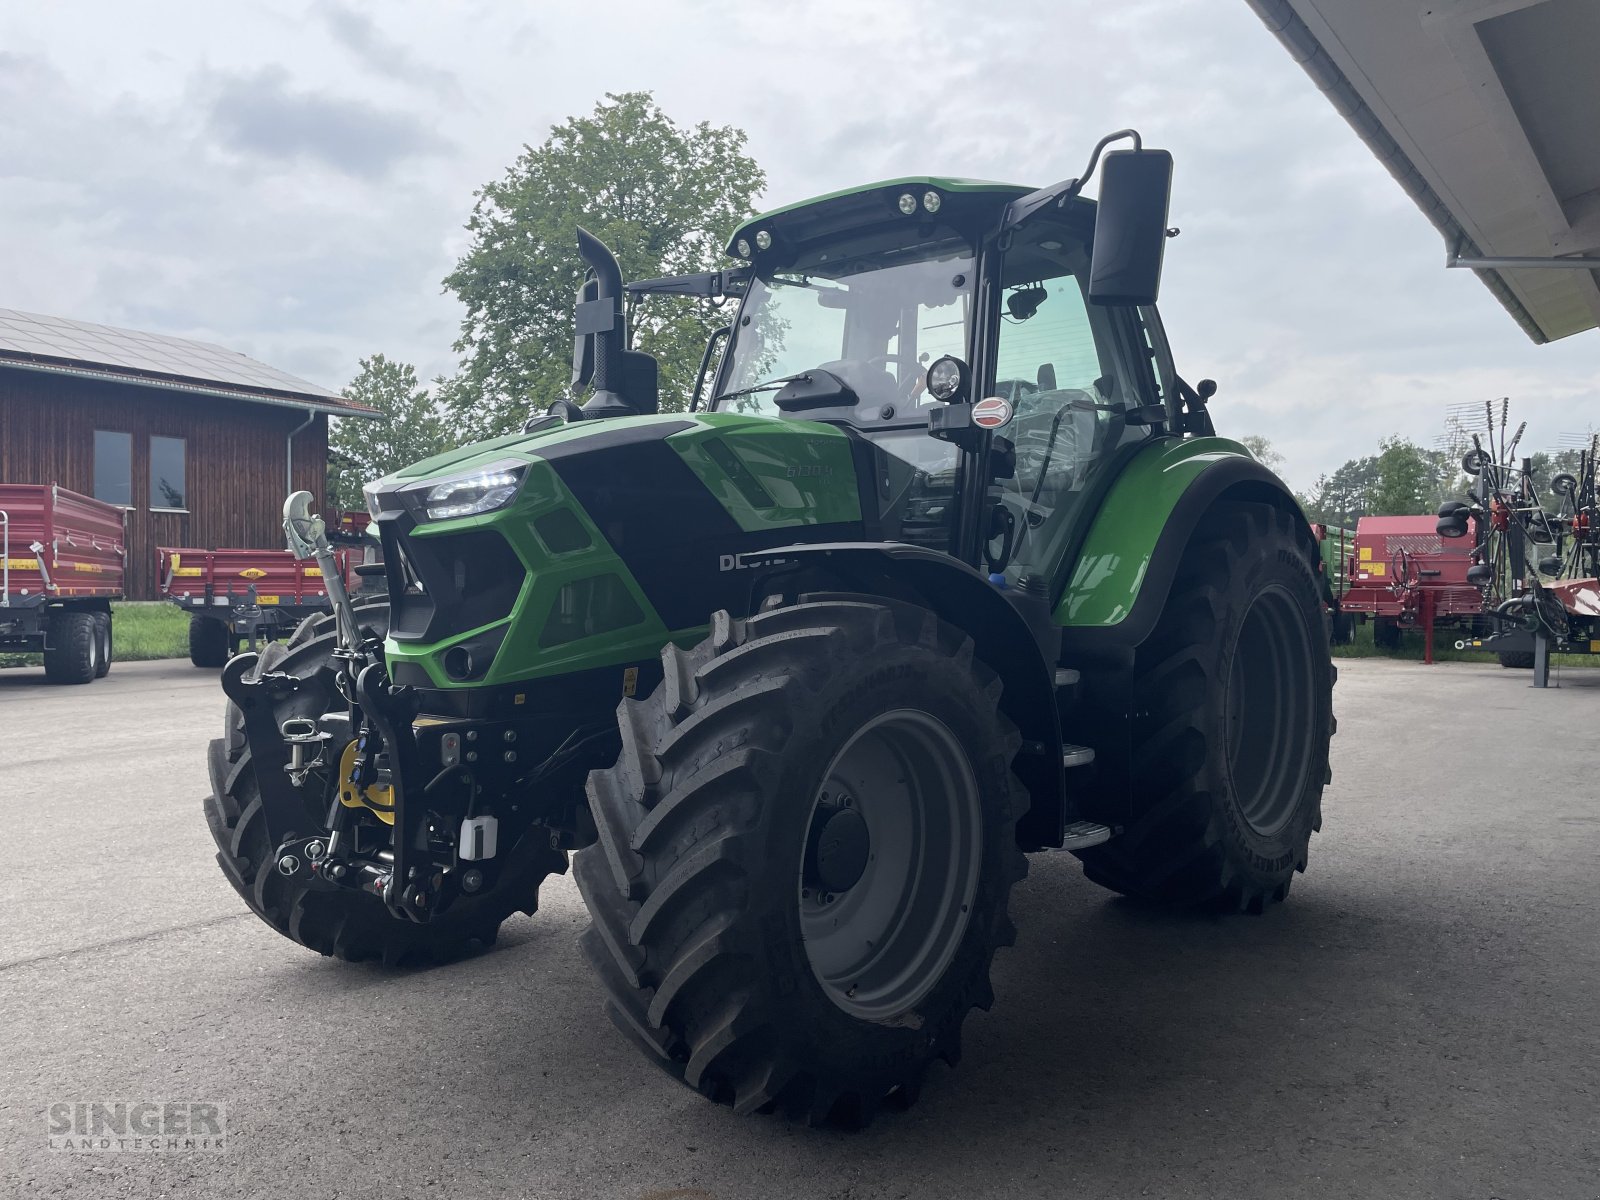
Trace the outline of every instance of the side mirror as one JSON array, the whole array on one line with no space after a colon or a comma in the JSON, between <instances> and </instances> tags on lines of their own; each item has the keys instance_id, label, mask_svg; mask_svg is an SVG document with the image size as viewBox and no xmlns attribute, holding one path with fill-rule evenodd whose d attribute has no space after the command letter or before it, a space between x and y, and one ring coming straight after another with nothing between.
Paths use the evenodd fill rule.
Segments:
<instances>
[{"instance_id":1,"label":"side mirror","mask_svg":"<svg viewBox=\"0 0 1600 1200\"><path fill-rule=\"evenodd\" d=\"M1157 300L1166 237L1173 159L1167 151L1138 149L1106 152L1103 161L1088 285L1088 301L1101 305L1151 305Z\"/></svg>"}]
</instances>

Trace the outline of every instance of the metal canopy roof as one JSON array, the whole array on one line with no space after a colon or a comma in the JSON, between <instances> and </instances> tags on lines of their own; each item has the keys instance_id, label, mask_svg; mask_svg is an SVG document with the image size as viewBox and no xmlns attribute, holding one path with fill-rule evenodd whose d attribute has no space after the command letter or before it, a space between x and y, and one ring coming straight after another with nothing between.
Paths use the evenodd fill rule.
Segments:
<instances>
[{"instance_id":1,"label":"metal canopy roof","mask_svg":"<svg viewBox=\"0 0 1600 1200\"><path fill-rule=\"evenodd\" d=\"M1551 262L1565 257L1600 258L1600 4L1595 0L1247 0L1443 234L1451 264L1471 267L1536 343L1553 340L1600 326L1600 274L1586 264Z\"/></svg>"},{"instance_id":2,"label":"metal canopy roof","mask_svg":"<svg viewBox=\"0 0 1600 1200\"><path fill-rule=\"evenodd\" d=\"M90 377L110 381L351 415L366 415L373 411L314 384L222 347L203 342L9 310L0 308L0 366Z\"/></svg>"}]
</instances>

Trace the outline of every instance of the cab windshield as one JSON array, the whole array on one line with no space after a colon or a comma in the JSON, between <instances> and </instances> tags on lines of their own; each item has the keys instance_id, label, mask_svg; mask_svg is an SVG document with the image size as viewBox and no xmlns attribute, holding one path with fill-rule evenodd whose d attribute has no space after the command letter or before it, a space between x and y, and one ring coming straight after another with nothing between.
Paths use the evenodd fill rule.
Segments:
<instances>
[{"instance_id":1,"label":"cab windshield","mask_svg":"<svg viewBox=\"0 0 1600 1200\"><path fill-rule=\"evenodd\" d=\"M785 378L821 368L841 378L859 398L856 419L872 423L913 421L934 403L924 392L923 381L928 364L945 354L966 358L974 271L971 245L953 236L908 248L902 244L876 251L815 253L782 270L761 270L751 279L728 353L728 365L715 406L718 410L777 415L774 399Z\"/></svg>"}]
</instances>

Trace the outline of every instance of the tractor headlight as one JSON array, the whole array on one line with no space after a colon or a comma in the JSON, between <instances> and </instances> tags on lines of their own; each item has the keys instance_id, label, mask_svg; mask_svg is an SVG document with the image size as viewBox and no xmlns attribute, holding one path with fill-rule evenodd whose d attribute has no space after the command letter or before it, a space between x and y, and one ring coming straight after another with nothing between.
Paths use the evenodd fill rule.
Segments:
<instances>
[{"instance_id":1,"label":"tractor headlight","mask_svg":"<svg viewBox=\"0 0 1600 1200\"><path fill-rule=\"evenodd\" d=\"M907 216L914 215L918 209L918 202L916 196L909 192L900 194L897 203L900 212Z\"/></svg>"},{"instance_id":2,"label":"tractor headlight","mask_svg":"<svg viewBox=\"0 0 1600 1200\"><path fill-rule=\"evenodd\" d=\"M930 214L938 213L942 205L942 198L939 192L930 189L922 196L922 203L925 210Z\"/></svg>"},{"instance_id":3,"label":"tractor headlight","mask_svg":"<svg viewBox=\"0 0 1600 1200\"><path fill-rule=\"evenodd\" d=\"M495 464L479 471L408 489L404 496L407 506L419 520L439 521L483 514L507 507L516 497L526 469L525 463Z\"/></svg>"},{"instance_id":4,"label":"tractor headlight","mask_svg":"<svg viewBox=\"0 0 1600 1200\"><path fill-rule=\"evenodd\" d=\"M755 242L757 249L764 250L770 249L773 243L773 238L771 232L766 230L760 230L755 235Z\"/></svg>"},{"instance_id":5,"label":"tractor headlight","mask_svg":"<svg viewBox=\"0 0 1600 1200\"><path fill-rule=\"evenodd\" d=\"M926 389L937 400L948 403L964 399L970 379L970 374L966 364L959 359L946 355L936 360L928 369L925 380Z\"/></svg>"},{"instance_id":6,"label":"tractor headlight","mask_svg":"<svg viewBox=\"0 0 1600 1200\"><path fill-rule=\"evenodd\" d=\"M745 259L750 259L752 252L750 242L744 238L739 238L735 245L735 249L738 256Z\"/></svg>"}]
</instances>

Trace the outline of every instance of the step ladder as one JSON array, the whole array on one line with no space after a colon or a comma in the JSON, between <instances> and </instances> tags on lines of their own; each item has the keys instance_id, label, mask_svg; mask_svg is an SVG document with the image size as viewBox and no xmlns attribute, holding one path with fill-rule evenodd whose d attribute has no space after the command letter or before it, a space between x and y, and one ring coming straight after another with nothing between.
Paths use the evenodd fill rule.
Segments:
<instances>
[{"instance_id":1,"label":"step ladder","mask_svg":"<svg viewBox=\"0 0 1600 1200\"><path fill-rule=\"evenodd\" d=\"M1110 839L1116 831L1111 826L1084 820L1070 822L1065 828L1061 850L1067 851L1086 848L1100 844ZM1091 747L1063 743L1063 768L1070 769L1088 765L1094 761L1096 751ZM1058 680L1062 672L1058 671Z\"/></svg>"}]
</instances>

